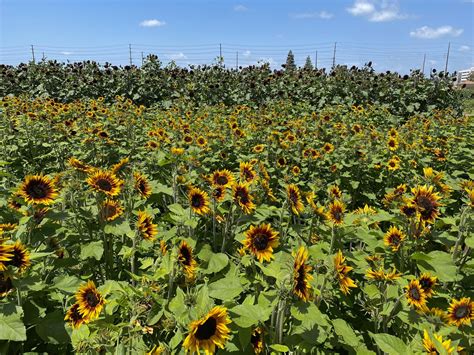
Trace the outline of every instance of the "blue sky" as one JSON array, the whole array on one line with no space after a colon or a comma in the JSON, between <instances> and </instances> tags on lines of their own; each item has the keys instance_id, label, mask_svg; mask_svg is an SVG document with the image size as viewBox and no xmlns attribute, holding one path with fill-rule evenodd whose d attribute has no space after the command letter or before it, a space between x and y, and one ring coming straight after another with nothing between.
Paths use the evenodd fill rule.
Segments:
<instances>
[{"instance_id":1,"label":"blue sky","mask_svg":"<svg viewBox=\"0 0 474 355\"><path fill-rule=\"evenodd\" d=\"M426 73L431 68L444 69L447 46L451 42L449 71L464 69L474 65L474 37L473 33L474 1L470 0L275 0L234 1L226 0L200 1L99 0L0 0L0 62L14 64L31 59L30 44L34 44L36 59L41 58L43 54L49 59L70 60L92 59L125 65L129 60L129 44L132 43L132 62L140 64L142 53L156 53L164 63L174 60L180 65L192 63L212 63L219 54L220 42L226 66L235 66L237 54L240 66L266 61L276 68L283 62L289 49L293 50L298 64L302 64L309 54L314 62L317 50L319 67L331 66L334 42L337 42L336 63L360 66L371 60L377 70L395 70L406 73L410 68L420 68L426 52Z\"/></svg>"}]
</instances>

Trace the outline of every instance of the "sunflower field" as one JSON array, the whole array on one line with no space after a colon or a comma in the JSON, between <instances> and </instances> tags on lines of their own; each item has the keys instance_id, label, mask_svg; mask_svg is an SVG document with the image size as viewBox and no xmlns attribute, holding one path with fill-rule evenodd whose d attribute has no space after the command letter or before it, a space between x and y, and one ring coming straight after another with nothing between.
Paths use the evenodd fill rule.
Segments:
<instances>
[{"instance_id":1,"label":"sunflower field","mask_svg":"<svg viewBox=\"0 0 474 355\"><path fill-rule=\"evenodd\" d=\"M434 107L418 113L408 110L402 115L381 104L328 104L318 108L309 103L275 100L258 106L219 103L196 106L185 103L141 106L122 96L74 99L68 102L40 96L9 95L0 100L0 353L176 354L180 353L257 354L440 354L473 353L474 286L474 167L474 120L452 108Z\"/></svg>"}]
</instances>

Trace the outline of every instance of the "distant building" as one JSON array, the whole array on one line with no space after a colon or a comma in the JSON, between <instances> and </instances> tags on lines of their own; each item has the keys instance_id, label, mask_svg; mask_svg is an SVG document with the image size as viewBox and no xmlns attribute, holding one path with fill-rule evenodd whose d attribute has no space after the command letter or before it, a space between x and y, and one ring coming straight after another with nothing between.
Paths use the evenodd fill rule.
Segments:
<instances>
[{"instance_id":1,"label":"distant building","mask_svg":"<svg viewBox=\"0 0 474 355\"><path fill-rule=\"evenodd\" d=\"M472 73L474 73L474 67L469 68L471 69L462 70L458 71L457 79L457 83L460 84L470 80L469 79L469 78Z\"/></svg>"}]
</instances>

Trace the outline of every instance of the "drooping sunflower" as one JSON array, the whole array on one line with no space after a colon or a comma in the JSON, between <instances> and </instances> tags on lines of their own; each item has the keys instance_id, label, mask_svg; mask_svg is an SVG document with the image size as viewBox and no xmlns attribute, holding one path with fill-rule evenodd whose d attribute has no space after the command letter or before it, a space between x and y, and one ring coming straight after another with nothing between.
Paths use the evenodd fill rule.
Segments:
<instances>
[{"instance_id":1,"label":"drooping sunflower","mask_svg":"<svg viewBox=\"0 0 474 355\"><path fill-rule=\"evenodd\" d=\"M245 233L245 239L243 243L244 247L260 261L258 262L269 261L273 258L273 249L277 247L279 244L278 232L277 232L272 229L270 224L262 224L258 226L251 226Z\"/></svg>"},{"instance_id":2,"label":"drooping sunflower","mask_svg":"<svg viewBox=\"0 0 474 355\"><path fill-rule=\"evenodd\" d=\"M187 241L182 241L178 248L178 260L183 269L185 275L188 280L193 280L195 276L195 272L197 267L197 263L193 255L193 249L185 242Z\"/></svg>"},{"instance_id":3,"label":"drooping sunflower","mask_svg":"<svg viewBox=\"0 0 474 355\"><path fill-rule=\"evenodd\" d=\"M134 186L141 196L146 199L151 196L152 190L148 181L145 176L138 172L134 172Z\"/></svg>"},{"instance_id":4,"label":"drooping sunflower","mask_svg":"<svg viewBox=\"0 0 474 355\"><path fill-rule=\"evenodd\" d=\"M407 299L408 304L409 304L419 309L425 307L426 305L426 296L418 280L411 280L407 286L406 285L406 290L405 295Z\"/></svg>"},{"instance_id":5,"label":"drooping sunflower","mask_svg":"<svg viewBox=\"0 0 474 355\"><path fill-rule=\"evenodd\" d=\"M200 353L201 349L206 354L214 354L216 350L216 346L223 349L226 342L229 337L230 330L227 326L231 321L228 316L226 307L217 306L212 309L201 319L192 322L189 326L189 332L183 343L183 347L188 351L192 353Z\"/></svg>"},{"instance_id":6,"label":"drooping sunflower","mask_svg":"<svg viewBox=\"0 0 474 355\"><path fill-rule=\"evenodd\" d=\"M46 176L41 174L39 175L30 175L26 177L24 182L21 185L18 191L18 194L23 197L28 204L36 204L51 205L54 201L58 194L57 188L52 180Z\"/></svg>"},{"instance_id":7,"label":"drooping sunflower","mask_svg":"<svg viewBox=\"0 0 474 355\"><path fill-rule=\"evenodd\" d=\"M121 159L118 163L114 164L111 169L111 173L115 175L122 171L129 162L129 158L128 157L124 157L126 158Z\"/></svg>"},{"instance_id":8,"label":"drooping sunflower","mask_svg":"<svg viewBox=\"0 0 474 355\"><path fill-rule=\"evenodd\" d=\"M89 280L88 282L80 287L76 294L76 299L78 306L78 311L82 316L86 322L92 321L98 317L106 301L101 294L97 289L93 281Z\"/></svg>"},{"instance_id":9,"label":"drooping sunflower","mask_svg":"<svg viewBox=\"0 0 474 355\"><path fill-rule=\"evenodd\" d=\"M84 317L79 311L79 304L75 302L68 310L64 319L64 320L68 322L72 328L76 329L80 327L82 324L87 322L88 320L84 318Z\"/></svg>"},{"instance_id":10,"label":"drooping sunflower","mask_svg":"<svg viewBox=\"0 0 474 355\"><path fill-rule=\"evenodd\" d=\"M330 203L328 209L329 209L328 214L328 219L334 223L334 225L341 225L343 222L344 217L345 205L339 200L334 200L334 201Z\"/></svg>"},{"instance_id":11,"label":"drooping sunflower","mask_svg":"<svg viewBox=\"0 0 474 355\"><path fill-rule=\"evenodd\" d=\"M438 201L440 198L439 194L433 191L433 186L428 187L425 185L423 186L418 186L412 189L413 197L411 201L416 208L418 213L420 214L420 219L428 223L434 223L435 219L439 216L439 208L440 204Z\"/></svg>"},{"instance_id":12,"label":"drooping sunflower","mask_svg":"<svg viewBox=\"0 0 474 355\"><path fill-rule=\"evenodd\" d=\"M89 176L86 181L92 188L98 192L101 192L110 197L113 197L119 195L123 181L118 178L114 173L106 171L97 170L97 171L90 175Z\"/></svg>"},{"instance_id":13,"label":"drooping sunflower","mask_svg":"<svg viewBox=\"0 0 474 355\"><path fill-rule=\"evenodd\" d=\"M252 165L250 162L240 162L240 177L241 181L248 183L252 183L257 177L257 174Z\"/></svg>"},{"instance_id":14,"label":"drooping sunflower","mask_svg":"<svg viewBox=\"0 0 474 355\"><path fill-rule=\"evenodd\" d=\"M436 276L432 276L428 273L423 273L419 278L418 280L427 298L430 298L435 293L433 289L433 288L437 283L438 278Z\"/></svg>"},{"instance_id":15,"label":"drooping sunflower","mask_svg":"<svg viewBox=\"0 0 474 355\"><path fill-rule=\"evenodd\" d=\"M401 277L401 273L398 273L396 269L394 267L391 272L385 272L383 268L381 266L378 270L374 270L371 268L366 271L366 278L370 280L391 282Z\"/></svg>"},{"instance_id":16,"label":"drooping sunflower","mask_svg":"<svg viewBox=\"0 0 474 355\"><path fill-rule=\"evenodd\" d=\"M298 186L294 184L289 184L286 189L288 202L291 209L294 214L298 215L304 210L304 206L302 202L301 193Z\"/></svg>"},{"instance_id":17,"label":"drooping sunflower","mask_svg":"<svg viewBox=\"0 0 474 355\"><path fill-rule=\"evenodd\" d=\"M462 325L467 325L468 327L471 323L471 320L474 319L474 302L469 298L464 297L459 300L453 299L449 306L447 315L449 324L459 327Z\"/></svg>"},{"instance_id":18,"label":"drooping sunflower","mask_svg":"<svg viewBox=\"0 0 474 355\"><path fill-rule=\"evenodd\" d=\"M202 215L206 214L210 212L209 203L209 199L208 194L204 191L196 187L191 187L188 193L188 197L191 209L196 213L200 215Z\"/></svg>"},{"instance_id":19,"label":"drooping sunflower","mask_svg":"<svg viewBox=\"0 0 474 355\"><path fill-rule=\"evenodd\" d=\"M351 278L347 276L349 272L353 269L351 266L347 266L345 262L345 258L343 255L341 250L339 250L334 259L334 266L336 273L337 280L339 283L340 290L346 295L350 293L350 288L356 288L357 286Z\"/></svg>"},{"instance_id":20,"label":"drooping sunflower","mask_svg":"<svg viewBox=\"0 0 474 355\"><path fill-rule=\"evenodd\" d=\"M2 271L6 270L6 263L10 261L13 257L13 244L6 244L6 239L1 238L1 236L2 232L0 230L0 271Z\"/></svg>"},{"instance_id":21,"label":"drooping sunflower","mask_svg":"<svg viewBox=\"0 0 474 355\"><path fill-rule=\"evenodd\" d=\"M72 157L68 160L69 165L75 169L86 173L89 173L95 168L83 162L76 158Z\"/></svg>"},{"instance_id":22,"label":"drooping sunflower","mask_svg":"<svg viewBox=\"0 0 474 355\"><path fill-rule=\"evenodd\" d=\"M256 327L253 331L251 335L250 341L252 345L254 353L259 354L263 352L264 348L263 329L260 327Z\"/></svg>"},{"instance_id":23,"label":"drooping sunflower","mask_svg":"<svg viewBox=\"0 0 474 355\"><path fill-rule=\"evenodd\" d=\"M253 200L248 187L248 184L244 183L235 183L232 187L232 195L235 203L239 205L245 214L251 214L256 207L252 200Z\"/></svg>"},{"instance_id":24,"label":"drooping sunflower","mask_svg":"<svg viewBox=\"0 0 474 355\"><path fill-rule=\"evenodd\" d=\"M18 268L19 272L23 272L30 264L30 256L29 252L26 248L20 241L16 241L12 249L11 253L12 255L11 259L5 262L6 266L10 265ZM1 264L1 258L0 260L0 266Z\"/></svg>"},{"instance_id":25,"label":"drooping sunflower","mask_svg":"<svg viewBox=\"0 0 474 355\"><path fill-rule=\"evenodd\" d=\"M143 238L147 240L152 241L154 240L156 235L157 235L157 225L153 223L153 219L151 215L144 211L139 211L138 213L137 228L139 230L140 234Z\"/></svg>"},{"instance_id":26,"label":"drooping sunflower","mask_svg":"<svg viewBox=\"0 0 474 355\"><path fill-rule=\"evenodd\" d=\"M223 170L217 170L212 173L210 177L211 184L215 186L221 186L225 188L227 187L231 187L234 182L234 177L230 171L225 169Z\"/></svg>"},{"instance_id":27,"label":"drooping sunflower","mask_svg":"<svg viewBox=\"0 0 474 355\"><path fill-rule=\"evenodd\" d=\"M102 203L101 212L101 216L103 220L108 221L112 221L116 219L122 215L124 211L124 210L119 201L108 199L107 199Z\"/></svg>"},{"instance_id":28,"label":"drooping sunflower","mask_svg":"<svg viewBox=\"0 0 474 355\"><path fill-rule=\"evenodd\" d=\"M440 354L434 342L430 336L427 330L425 328L423 338L423 346L427 354L434 355ZM440 343L442 347L446 352L446 354L452 354L455 350L455 348L451 346L451 340L448 339L443 341L442 336L437 334L433 334L434 338Z\"/></svg>"},{"instance_id":29,"label":"drooping sunflower","mask_svg":"<svg viewBox=\"0 0 474 355\"><path fill-rule=\"evenodd\" d=\"M384 236L384 244L392 249L393 252L397 252L402 244L406 237L404 233L401 231L395 226L391 226Z\"/></svg>"},{"instance_id":30,"label":"drooping sunflower","mask_svg":"<svg viewBox=\"0 0 474 355\"><path fill-rule=\"evenodd\" d=\"M2 272L0 272L0 299L6 296L14 290L14 288L11 277L6 274Z\"/></svg>"},{"instance_id":31,"label":"drooping sunflower","mask_svg":"<svg viewBox=\"0 0 474 355\"><path fill-rule=\"evenodd\" d=\"M306 302L310 300L311 294L311 288L310 281L314 278L310 273L312 267L307 264L308 254L308 250L304 247L300 247L296 255L294 263L293 272L293 292L297 297Z\"/></svg>"}]
</instances>

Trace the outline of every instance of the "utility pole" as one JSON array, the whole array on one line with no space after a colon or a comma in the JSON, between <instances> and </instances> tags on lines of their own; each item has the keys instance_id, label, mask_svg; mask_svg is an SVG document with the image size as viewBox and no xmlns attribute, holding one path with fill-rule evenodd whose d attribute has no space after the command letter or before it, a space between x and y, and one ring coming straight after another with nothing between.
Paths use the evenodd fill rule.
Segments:
<instances>
[{"instance_id":1,"label":"utility pole","mask_svg":"<svg viewBox=\"0 0 474 355\"><path fill-rule=\"evenodd\" d=\"M42 61L46 60L45 59L45 55L43 51L42 53Z\"/></svg>"},{"instance_id":2,"label":"utility pole","mask_svg":"<svg viewBox=\"0 0 474 355\"><path fill-rule=\"evenodd\" d=\"M132 47L130 43L129 45L129 58L130 66L132 66Z\"/></svg>"},{"instance_id":3,"label":"utility pole","mask_svg":"<svg viewBox=\"0 0 474 355\"><path fill-rule=\"evenodd\" d=\"M35 46L31 45L32 59L33 63L35 63L35 58L34 47Z\"/></svg>"},{"instance_id":4,"label":"utility pole","mask_svg":"<svg viewBox=\"0 0 474 355\"><path fill-rule=\"evenodd\" d=\"M424 77L425 64L426 60L426 52L424 55L422 67L422 73Z\"/></svg>"},{"instance_id":5,"label":"utility pole","mask_svg":"<svg viewBox=\"0 0 474 355\"><path fill-rule=\"evenodd\" d=\"M238 58L239 60L238 55L238 50L236 53L236 71L238 71Z\"/></svg>"},{"instance_id":6,"label":"utility pole","mask_svg":"<svg viewBox=\"0 0 474 355\"><path fill-rule=\"evenodd\" d=\"M143 51L142 50L141 55L142 67L144 63L144 56Z\"/></svg>"},{"instance_id":7,"label":"utility pole","mask_svg":"<svg viewBox=\"0 0 474 355\"><path fill-rule=\"evenodd\" d=\"M223 45L219 44L219 62L221 65L223 61L222 54L222 46Z\"/></svg>"},{"instance_id":8,"label":"utility pole","mask_svg":"<svg viewBox=\"0 0 474 355\"><path fill-rule=\"evenodd\" d=\"M315 56L315 63L314 68L317 69L318 65L318 52L316 49Z\"/></svg>"},{"instance_id":9,"label":"utility pole","mask_svg":"<svg viewBox=\"0 0 474 355\"><path fill-rule=\"evenodd\" d=\"M333 68L335 67L336 55L337 42L336 41L334 45L333 58L332 66Z\"/></svg>"},{"instance_id":10,"label":"utility pole","mask_svg":"<svg viewBox=\"0 0 474 355\"><path fill-rule=\"evenodd\" d=\"M445 69L444 71L446 76L447 72L449 59L450 51L450 41L448 44L448 48L446 58Z\"/></svg>"}]
</instances>

